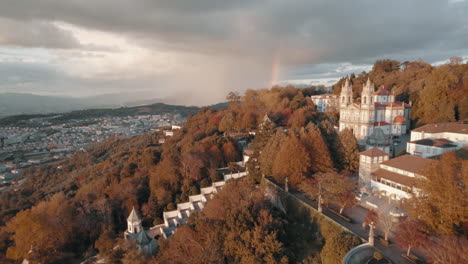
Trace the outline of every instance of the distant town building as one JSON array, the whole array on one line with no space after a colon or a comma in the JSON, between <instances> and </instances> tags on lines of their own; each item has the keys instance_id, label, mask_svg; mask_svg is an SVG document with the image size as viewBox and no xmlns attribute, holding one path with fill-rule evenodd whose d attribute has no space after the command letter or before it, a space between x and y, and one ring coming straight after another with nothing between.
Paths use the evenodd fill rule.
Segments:
<instances>
[{"instance_id":1,"label":"distant town building","mask_svg":"<svg viewBox=\"0 0 468 264\"><path fill-rule=\"evenodd\" d=\"M323 95L314 95L310 97L312 101L316 107L317 111L322 112L326 112L335 110L338 111L338 96L336 95L329 94L325 94Z\"/></svg>"},{"instance_id":2,"label":"distant town building","mask_svg":"<svg viewBox=\"0 0 468 264\"><path fill-rule=\"evenodd\" d=\"M411 141L407 143L407 152L412 155L423 157L429 157L439 155L445 152L460 149L468 145L468 123L460 122L452 123L444 123L428 124L411 131Z\"/></svg>"},{"instance_id":3,"label":"distant town building","mask_svg":"<svg viewBox=\"0 0 468 264\"><path fill-rule=\"evenodd\" d=\"M380 143L390 146L390 142L377 142L377 144L372 144L372 142L366 141L368 137L375 133L374 138L382 141L382 135L386 138L390 140L392 136L398 136L406 134L409 127L409 114L411 109L411 105L401 102L395 101L394 94L383 87L375 91L373 83L368 79L362 91L360 103L354 101L352 87L348 78L342 88L339 100L340 121L339 130L350 129L359 141L365 144L367 149L375 147ZM386 152L388 148L383 148Z\"/></svg>"}]
</instances>

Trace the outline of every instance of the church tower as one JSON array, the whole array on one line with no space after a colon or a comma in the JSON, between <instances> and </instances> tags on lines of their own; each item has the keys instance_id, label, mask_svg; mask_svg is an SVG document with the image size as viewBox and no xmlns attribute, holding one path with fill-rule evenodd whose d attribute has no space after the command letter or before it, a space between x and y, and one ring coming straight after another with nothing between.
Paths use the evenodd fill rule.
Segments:
<instances>
[{"instance_id":1,"label":"church tower","mask_svg":"<svg viewBox=\"0 0 468 264\"><path fill-rule=\"evenodd\" d=\"M365 187L369 191L371 187L372 173L376 171L376 170L380 168L380 163L389 159L389 154L377 148L372 148L360 153L359 174L359 187L361 188Z\"/></svg>"},{"instance_id":2,"label":"church tower","mask_svg":"<svg viewBox=\"0 0 468 264\"><path fill-rule=\"evenodd\" d=\"M133 208L128 218L127 219L127 232L130 234L138 233L143 230L142 229L141 219L137 213L134 207Z\"/></svg>"},{"instance_id":3,"label":"church tower","mask_svg":"<svg viewBox=\"0 0 468 264\"><path fill-rule=\"evenodd\" d=\"M361 95L361 108L367 108L365 109L374 108L374 84L370 81L369 77L364 87L363 88Z\"/></svg>"},{"instance_id":4,"label":"church tower","mask_svg":"<svg viewBox=\"0 0 468 264\"><path fill-rule=\"evenodd\" d=\"M353 103L353 96L352 85L350 84L349 77L347 77L345 83L342 87L340 95L340 108L344 108Z\"/></svg>"}]
</instances>

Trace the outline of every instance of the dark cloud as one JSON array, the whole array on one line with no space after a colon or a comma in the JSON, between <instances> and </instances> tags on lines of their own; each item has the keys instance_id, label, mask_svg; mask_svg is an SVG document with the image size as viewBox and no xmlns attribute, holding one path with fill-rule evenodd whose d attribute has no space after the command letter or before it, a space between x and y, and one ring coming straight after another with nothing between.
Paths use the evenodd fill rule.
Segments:
<instances>
[{"instance_id":1,"label":"dark cloud","mask_svg":"<svg viewBox=\"0 0 468 264\"><path fill-rule=\"evenodd\" d=\"M420 0L396 0L390 1L358 0L354 1L320 0L315 1L305 0L290 1L276 0L247 0L237 1L205 0L192 1L182 0L107 0L93 1L71 0L40 0L34 1L0 0L0 19L18 25L19 32L9 30L9 26L0 26L0 44L57 48L72 48L80 45L71 34L56 27L54 21L64 22L84 28L116 33L137 44L156 49L202 56L200 63L205 71L194 74L183 72L169 76L159 76L150 83L156 82L160 86L183 86L195 83L207 91L218 91L240 86L244 89L267 83L270 76L271 64L275 58L282 64L285 78L336 77L346 74L355 69L360 70L362 65L372 64L376 59L389 58L400 60L413 60L420 57L431 63L451 57L468 55L468 1ZM209 82L218 76L224 76L208 88ZM83 46L79 49L99 49L104 47ZM346 62L359 67L346 67ZM189 78L181 84L180 78ZM241 61L248 65L239 65Z\"/></svg>"},{"instance_id":2,"label":"dark cloud","mask_svg":"<svg viewBox=\"0 0 468 264\"><path fill-rule=\"evenodd\" d=\"M273 52L281 53L284 62L294 63L357 61L368 61L385 54L390 56L408 51L439 49L443 47L467 50L468 20L462 11L468 9L468 3L464 1L454 2L439 0L429 0L409 1L405 0L385 1L362 0L358 1L314 1L302 0L290 2L277 0L235 1L204 0L200 1L165 0L157 1L139 1L105 0L92 2L77 0L20 1L12 0L3 0L0 15L11 19L23 21L62 21L81 26L127 34L137 41L142 41L153 44L157 43L163 47L194 52L231 54L237 56L244 54L249 56L256 55L267 56ZM57 42L63 42L64 38L56 38Z\"/></svg>"}]
</instances>

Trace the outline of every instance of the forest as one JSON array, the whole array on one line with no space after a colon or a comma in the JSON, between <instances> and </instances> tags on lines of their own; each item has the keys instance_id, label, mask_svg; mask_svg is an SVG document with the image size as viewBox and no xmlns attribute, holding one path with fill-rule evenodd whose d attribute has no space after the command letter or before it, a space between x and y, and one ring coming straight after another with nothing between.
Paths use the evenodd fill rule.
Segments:
<instances>
[{"instance_id":1,"label":"forest","mask_svg":"<svg viewBox=\"0 0 468 264\"><path fill-rule=\"evenodd\" d=\"M113 138L102 144L90 146L85 152L78 152L72 158L48 165L31 167L22 176L27 179L19 188L3 193L0 198L0 261L10 263L27 258L33 263L74 263L99 253L111 263L222 263L335 263L327 259L335 247L339 247L348 240L313 238L297 226L305 226L272 207L256 187L264 174L283 184L287 176L291 185L321 199L324 204L337 203L340 209L352 205L360 149L352 133L347 130L338 133L334 128L334 118L316 110L309 96L317 93L316 87L300 88L275 86L269 89L248 90L242 95L232 92L226 97L230 105L224 109L202 108L197 114L189 116L185 125L162 145L157 144L163 133L148 134L125 139ZM449 122L467 118L468 64L451 64L434 67L422 61L400 63L392 60L376 61L372 72L351 76L357 98L360 88L368 76L377 84L393 90L399 99L413 104L412 118L415 126L433 122ZM240 134L245 135L252 153L247 166L250 175L241 181L229 183L218 196L208 202L205 209L191 217L188 225L178 229L174 236L167 241L160 239L160 249L157 256L145 256L121 237L126 227L126 218L134 206L141 214L145 228L161 223L163 211L174 210L177 203L187 201L189 195L198 194L201 189L222 178L215 168L224 167L235 168L235 162L242 160L242 149L235 137ZM444 157L440 166L454 166L452 181L433 189L421 183L430 198L419 202L428 208L427 214L420 216L425 231L438 235L463 233L462 223L466 213L466 206L458 213L454 213L465 200L459 196L447 198L458 202L451 211L443 210L435 197L438 192L452 192L462 180L466 184L466 160L457 156ZM442 214L451 221L439 229L433 220ZM433 110L437 95L443 107ZM316 247L312 250L301 247L305 242ZM343 79L334 86L334 92L339 92ZM432 171L443 171L446 167L437 167ZM255 138L247 132L255 132Z\"/></svg>"}]
</instances>

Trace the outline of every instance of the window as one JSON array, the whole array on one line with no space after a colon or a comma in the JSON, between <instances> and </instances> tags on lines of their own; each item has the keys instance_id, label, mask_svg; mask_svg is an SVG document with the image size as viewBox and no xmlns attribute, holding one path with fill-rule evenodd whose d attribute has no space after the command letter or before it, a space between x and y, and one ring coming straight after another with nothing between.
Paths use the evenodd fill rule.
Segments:
<instances>
[{"instance_id":1,"label":"window","mask_svg":"<svg viewBox=\"0 0 468 264\"><path fill-rule=\"evenodd\" d=\"M367 96L363 97L363 103L366 104L367 102L366 103L367 97L365 97Z\"/></svg>"}]
</instances>

